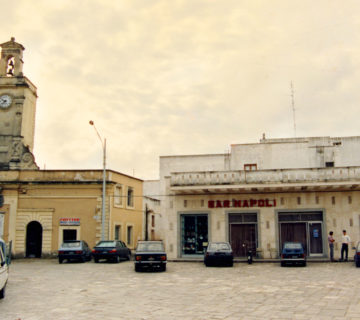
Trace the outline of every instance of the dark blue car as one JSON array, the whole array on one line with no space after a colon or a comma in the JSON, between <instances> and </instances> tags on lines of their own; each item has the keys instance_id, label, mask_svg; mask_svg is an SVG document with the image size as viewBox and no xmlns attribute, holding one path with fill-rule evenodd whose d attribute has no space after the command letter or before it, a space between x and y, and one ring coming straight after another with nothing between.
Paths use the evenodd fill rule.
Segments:
<instances>
[{"instance_id":1,"label":"dark blue car","mask_svg":"<svg viewBox=\"0 0 360 320\"><path fill-rule=\"evenodd\" d=\"M291 265L298 264L304 266L306 266L306 256L302 243L298 242L285 242L283 246L283 249L281 255L281 267L291 264Z\"/></svg>"},{"instance_id":2,"label":"dark blue car","mask_svg":"<svg viewBox=\"0 0 360 320\"><path fill-rule=\"evenodd\" d=\"M358 242L358 243L355 250L356 250L355 253L354 259L356 267L360 267L360 242Z\"/></svg>"}]
</instances>

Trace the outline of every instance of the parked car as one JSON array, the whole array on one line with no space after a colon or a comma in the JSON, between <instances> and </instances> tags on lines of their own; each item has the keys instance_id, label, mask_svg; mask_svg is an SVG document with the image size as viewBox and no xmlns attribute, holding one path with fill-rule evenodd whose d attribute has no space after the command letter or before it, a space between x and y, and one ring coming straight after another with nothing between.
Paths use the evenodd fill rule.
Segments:
<instances>
[{"instance_id":1,"label":"parked car","mask_svg":"<svg viewBox=\"0 0 360 320\"><path fill-rule=\"evenodd\" d=\"M111 240L107 241L101 241L94 247L92 251L92 255L96 264L99 260L104 259L108 261L115 261L117 264L121 260L131 260L131 251L125 244L125 243L119 240Z\"/></svg>"},{"instance_id":2,"label":"parked car","mask_svg":"<svg viewBox=\"0 0 360 320\"><path fill-rule=\"evenodd\" d=\"M5 296L5 291L8 278L8 265L7 265L5 256L3 252L2 246L0 246L0 299L3 299Z\"/></svg>"},{"instance_id":3,"label":"parked car","mask_svg":"<svg viewBox=\"0 0 360 320\"><path fill-rule=\"evenodd\" d=\"M282 267L288 264L299 264L303 266L306 266L306 256L302 243L298 242L285 242L283 246L283 249L281 255L281 265Z\"/></svg>"},{"instance_id":4,"label":"parked car","mask_svg":"<svg viewBox=\"0 0 360 320\"><path fill-rule=\"evenodd\" d=\"M62 243L58 251L58 259L60 264L66 259L67 261L76 260L84 262L86 261L90 261L91 259L91 251L88 245L85 241L81 240L72 240L70 241L66 241Z\"/></svg>"},{"instance_id":5,"label":"parked car","mask_svg":"<svg viewBox=\"0 0 360 320\"><path fill-rule=\"evenodd\" d=\"M354 259L356 267L360 267L360 242L358 242L356 248L355 247L355 252Z\"/></svg>"},{"instance_id":6,"label":"parked car","mask_svg":"<svg viewBox=\"0 0 360 320\"><path fill-rule=\"evenodd\" d=\"M230 243L226 242L210 242L208 245L204 255L204 263L206 266L215 265L222 265L233 266L233 252Z\"/></svg>"},{"instance_id":7,"label":"parked car","mask_svg":"<svg viewBox=\"0 0 360 320\"><path fill-rule=\"evenodd\" d=\"M166 271L167 256L165 251L164 246L162 241L139 241L136 249L135 256L135 271L138 272L144 269L158 269L161 271Z\"/></svg>"}]
</instances>

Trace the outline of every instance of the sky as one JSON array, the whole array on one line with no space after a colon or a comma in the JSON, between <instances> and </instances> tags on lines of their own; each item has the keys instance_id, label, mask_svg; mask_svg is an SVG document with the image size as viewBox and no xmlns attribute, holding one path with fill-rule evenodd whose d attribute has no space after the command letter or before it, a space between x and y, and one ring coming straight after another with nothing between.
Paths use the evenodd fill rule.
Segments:
<instances>
[{"instance_id":1,"label":"sky","mask_svg":"<svg viewBox=\"0 0 360 320\"><path fill-rule=\"evenodd\" d=\"M13 38L24 46L24 73L38 88L34 155L40 169L102 169L102 145L89 121L94 121L97 130L107 143L107 168L143 179L157 179L159 174L159 156L171 155L208 154L228 152L232 143L257 143L264 132L267 138L321 136L359 136L360 96L360 2L356 0L339 1L327 0L274 0L270 1L246 0L56 0L0 0L2 15L0 22L0 44ZM292 99L291 82L293 86L294 105Z\"/></svg>"}]
</instances>

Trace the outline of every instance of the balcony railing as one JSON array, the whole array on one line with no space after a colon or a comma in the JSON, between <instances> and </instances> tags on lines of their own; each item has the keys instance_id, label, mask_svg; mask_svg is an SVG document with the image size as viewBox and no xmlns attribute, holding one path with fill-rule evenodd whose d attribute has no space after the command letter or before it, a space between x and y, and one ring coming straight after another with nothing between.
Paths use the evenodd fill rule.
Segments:
<instances>
[{"instance_id":1,"label":"balcony railing","mask_svg":"<svg viewBox=\"0 0 360 320\"><path fill-rule=\"evenodd\" d=\"M333 182L337 182L360 181L360 167L341 167L335 168L331 168L290 169L263 170L251 171L224 171L202 172L177 172L171 174L170 183L171 187L180 186L228 185L262 184L302 183Z\"/></svg>"}]
</instances>

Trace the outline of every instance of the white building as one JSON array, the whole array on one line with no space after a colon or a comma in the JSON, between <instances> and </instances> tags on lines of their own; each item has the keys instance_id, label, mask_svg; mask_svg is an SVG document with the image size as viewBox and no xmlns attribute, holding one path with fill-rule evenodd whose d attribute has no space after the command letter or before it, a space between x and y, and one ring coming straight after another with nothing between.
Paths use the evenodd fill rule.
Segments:
<instances>
[{"instance_id":1,"label":"white building","mask_svg":"<svg viewBox=\"0 0 360 320\"><path fill-rule=\"evenodd\" d=\"M320 137L277 139L266 139L264 135L259 144L232 144L230 153L207 155L166 156L160 157L160 179L156 190L156 184L152 181L151 193L160 195L161 205L159 217L156 227L158 237L163 238L167 246L169 258L196 257L202 256L205 247L209 241L227 241L231 243L236 256L244 256L247 248L255 249L259 258L277 258L283 241L300 241L304 244L308 257L328 257L327 235L330 230L334 230L336 255L340 251L342 230L346 229L354 244L360 239L360 137Z\"/></svg>"}]
</instances>

